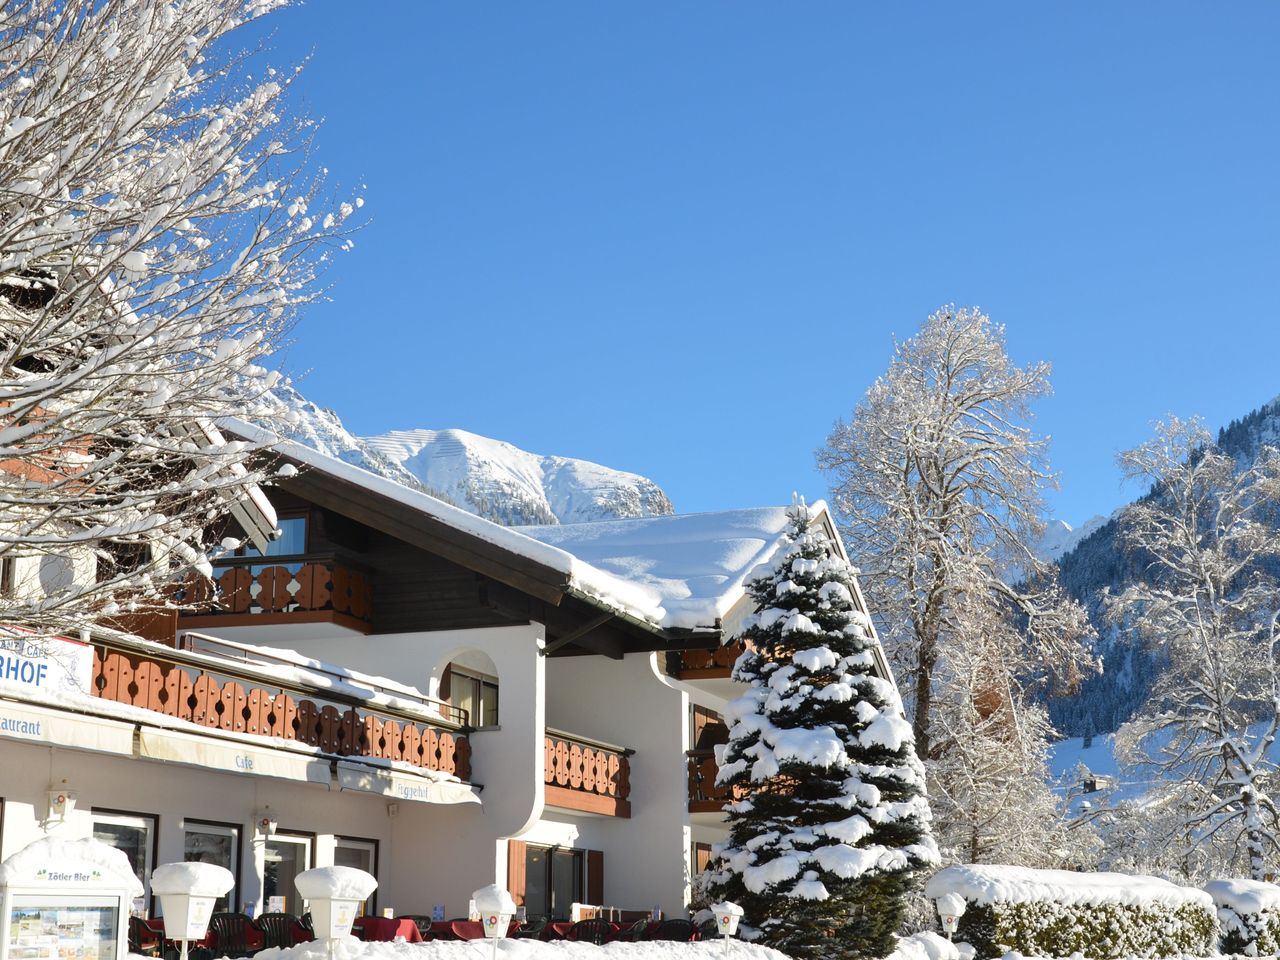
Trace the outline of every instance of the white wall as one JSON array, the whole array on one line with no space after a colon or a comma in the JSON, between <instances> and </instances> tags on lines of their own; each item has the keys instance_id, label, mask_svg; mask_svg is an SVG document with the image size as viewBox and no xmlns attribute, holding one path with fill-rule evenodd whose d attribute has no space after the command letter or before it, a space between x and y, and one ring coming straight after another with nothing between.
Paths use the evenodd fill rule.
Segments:
<instances>
[{"instance_id":1,"label":"white wall","mask_svg":"<svg viewBox=\"0 0 1280 960\"><path fill-rule=\"evenodd\" d=\"M399 854L391 881L410 890L429 876L441 878L430 887L445 890L448 916L464 915L469 892L491 883L507 884L506 838L520 834L542 814L543 736L545 701L544 659L538 652L545 644L545 631L539 624L455 631L441 631L293 642L292 648L305 655L369 674L391 678L435 693L443 667L455 659L470 659L468 652L481 652L491 663L499 684L500 712L498 726L472 733L472 782L484 786L480 815L449 819L447 828L403 804L392 825L393 842Z\"/></svg>"},{"instance_id":2,"label":"white wall","mask_svg":"<svg viewBox=\"0 0 1280 960\"><path fill-rule=\"evenodd\" d=\"M91 807L104 808L158 817L158 863L182 861L184 817L239 824L241 832L241 870L236 894L242 903L260 903L264 845L253 829L259 814L267 808L278 819L279 831L314 834L313 865L331 865L335 835L378 840L379 907L393 906L399 912L429 912L431 902L466 903L459 886L448 865L430 857L425 837L471 832L482 817L475 805L443 806L401 801L397 818L388 817L387 798L270 778L237 775L172 764L7 741L0 742L0 796L4 796L4 822L0 856L8 857L45 834L48 788L64 786L76 795L76 808L64 822L48 824L50 834L70 839L92 836Z\"/></svg>"},{"instance_id":3,"label":"white wall","mask_svg":"<svg viewBox=\"0 0 1280 960\"><path fill-rule=\"evenodd\" d=\"M626 909L647 909L656 904L669 914L681 914L687 899L689 834L687 807L687 772L685 751L688 747L687 696L659 681L653 654L631 654L620 661L594 656L553 658L547 665L547 726L634 749L631 765L631 819L596 817L549 810L539 829L551 835L557 828L548 824L568 823L578 830L579 840L573 845L605 852L604 891L606 903Z\"/></svg>"}]
</instances>

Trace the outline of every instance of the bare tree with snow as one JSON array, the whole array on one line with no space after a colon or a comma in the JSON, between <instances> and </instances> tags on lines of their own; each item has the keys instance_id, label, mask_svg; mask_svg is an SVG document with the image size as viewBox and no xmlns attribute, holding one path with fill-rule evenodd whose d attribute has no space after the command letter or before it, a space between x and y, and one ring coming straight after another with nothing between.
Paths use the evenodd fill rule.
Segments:
<instances>
[{"instance_id":1,"label":"bare tree with snow","mask_svg":"<svg viewBox=\"0 0 1280 960\"><path fill-rule=\"evenodd\" d=\"M317 213L319 180L308 171L309 122L288 117L283 102L292 78L267 67L249 77L253 56L233 46L241 27L281 5L283 0L26 0L4 5L0 23L0 554L7 575L0 607L5 622L62 631L160 599L161 586L185 569L207 569L206 528L261 477L244 465L251 451L242 443L223 443L212 425L224 414L239 413L275 380L262 361L281 342L299 307L314 298L317 266L341 245L350 203Z\"/></svg>"},{"instance_id":2,"label":"bare tree with snow","mask_svg":"<svg viewBox=\"0 0 1280 960\"><path fill-rule=\"evenodd\" d=\"M898 345L887 373L873 384L848 421L837 424L817 460L833 478L833 501L849 549L860 565L884 643L902 680L918 749L930 773L930 794L939 800L935 828L945 853L961 858L1056 848L1046 837L1060 827L1040 814L1054 806L1043 781L1046 720L1028 698L1029 685L1045 680L1069 688L1094 665L1088 649L1093 634L1082 608L1064 596L1050 568L1030 549L1044 529L1042 490L1054 480L1047 467L1047 441L1030 430L1030 404L1049 393L1049 365L1014 366L1006 353L1003 330L978 310L945 307L929 317L916 335ZM991 803L1005 815L987 817Z\"/></svg>"},{"instance_id":3,"label":"bare tree with snow","mask_svg":"<svg viewBox=\"0 0 1280 960\"><path fill-rule=\"evenodd\" d=\"M1150 482L1152 493L1125 510L1121 527L1124 544L1143 562L1143 578L1107 601L1107 617L1165 651L1169 662L1144 710L1122 730L1121 739L1155 769L1155 794L1177 796L1189 845L1228 851L1229 865L1243 866L1254 879L1263 879L1280 848L1276 833L1275 765L1269 755L1280 727L1280 670L1277 663L1280 607L1278 512L1280 508L1280 451L1264 446L1250 466L1240 469L1231 457L1217 449L1200 421L1172 418L1157 425L1155 438L1119 456L1126 477Z\"/></svg>"}]
</instances>

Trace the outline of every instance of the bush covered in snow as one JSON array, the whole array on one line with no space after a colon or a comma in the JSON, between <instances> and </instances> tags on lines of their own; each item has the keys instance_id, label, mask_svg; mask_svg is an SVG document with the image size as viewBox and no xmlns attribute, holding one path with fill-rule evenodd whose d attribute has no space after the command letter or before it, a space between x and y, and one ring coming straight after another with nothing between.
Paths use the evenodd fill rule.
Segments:
<instances>
[{"instance_id":1,"label":"bush covered in snow","mask_svg":"<svg viewBox=\"0 0 1280 960\"><path fill-rule=\"evenodd\" d=\"M1243 954L1253 956L1274 956L1280 953L1280 886L1270 883L1242 879L1210 881L1203 889L1214 899L1221 928L1221 952L1225 954Z\"/></svg>"},{"instance_id":2,"label":"bush covered in snow","mask_svg":"<svg viewBox=\"0 0 1280 960\"><path fill-rule=\"evenodd\" d=\"M925 895L935 899L957 895L967 904L958 926L957 939L973 945L977 957L1000 957L1011 951L1033 956L1066 957L1077 953L1094 960L1116 960L1127 957L1207 956L1216 952L1218 927L1212 899L1202 890L1179 886L1156 878L1107 873L1081 873L999 866L969 865L946 868L928 882Z\"/></svg>"}]
</instances>

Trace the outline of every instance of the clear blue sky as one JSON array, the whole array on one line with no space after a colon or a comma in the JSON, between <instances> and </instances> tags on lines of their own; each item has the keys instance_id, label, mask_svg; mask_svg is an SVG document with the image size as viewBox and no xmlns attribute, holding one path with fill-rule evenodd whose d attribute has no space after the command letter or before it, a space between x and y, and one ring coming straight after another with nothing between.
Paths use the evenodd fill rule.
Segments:
<instances>
[{"instance_id":1,"label":"clear blue sky","mask_svg":"<svg viewBox=\"0 0 1280 960\"><path fill-rule=\"evenodd\" d=\"M978 304L1006 326L1014 359L1052 361L1056 395L1038 408L1063 488L1049 499L1054 514L1074 523L1124 502L1113 454L1145 438L1155 416L1200 413L1215 427L1280 394L1280 138L1277 4L897 4L709 2L312 2L269 19L276 62L311 56L293 103L325 121L316 146L336 185L364 189L369 224L329 272L331 302L309 311L286 361L304 393L363 434L416 426L465 428L536 451L581 457L653 477L683 512L783 502L792 492L826 495L811 454L888 363L894 335L907 336L940 303Z\"/></svg>"}]
</instances>

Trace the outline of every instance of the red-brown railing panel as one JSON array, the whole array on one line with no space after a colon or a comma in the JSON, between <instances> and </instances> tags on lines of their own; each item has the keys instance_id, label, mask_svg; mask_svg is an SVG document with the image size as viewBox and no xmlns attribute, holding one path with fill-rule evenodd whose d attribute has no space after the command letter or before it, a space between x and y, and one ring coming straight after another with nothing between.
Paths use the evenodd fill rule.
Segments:
<instances>
[{"instance_id":1,"label":"red-brown railing panel","mask_svg":"<svg viewBox=\"0 0 1280 960\"><path fill-rule=\"evenodd\" d=\"M573 794L593 795L625 802L629 796L629 760L627 751L587 742L577 742L565 736L549 734L544 738L544 782L550 787L566 790Z\"/></svg>"},{"instance_id":2,"label":"red-brown railing panel","mask_svg":"<svg viewBox=\"0 0 1280 960\"><path fill-rule=\"evenodd\" d=\"M210 674L193 665L185 665L150 656L94 646L92 687L97 696L218 729L287 739L309 744L335 756L368 756L404 761L419 767L453 773L466 781L470 775L470 744L465 734L417 723L379 717L350 704L337 706L323 702L324 693L317 692L317 699L295 698L287 692Z\"/></svg>"}]
</instances>

